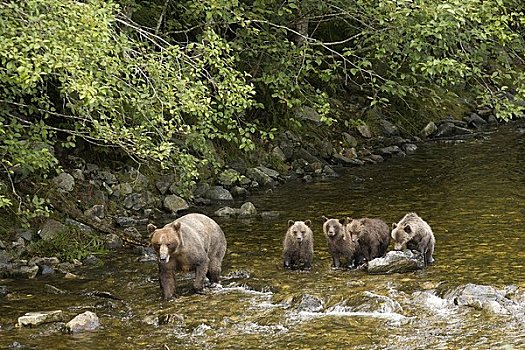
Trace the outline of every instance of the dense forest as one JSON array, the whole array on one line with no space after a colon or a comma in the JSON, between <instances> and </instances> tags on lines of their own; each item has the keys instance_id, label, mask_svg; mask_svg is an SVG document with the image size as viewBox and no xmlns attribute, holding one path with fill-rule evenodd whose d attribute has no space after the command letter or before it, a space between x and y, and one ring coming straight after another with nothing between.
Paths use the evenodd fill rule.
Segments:
<instances>
[{"instance_id":1,"label":"dense forest","mask_svg":"<svg viewBox=\"0 0 525 350\"><path fill-rule=\"evenodd\" d=\"M302 130L303 124L298 115L306 110L315 112L324 125L350 127L365 123L378 114L411 131L417 130L427 122L448 115L455 115L462 105L490 107L498 118L506 120L523 116L525 105L525 3L518 0L384 0L371 1L257 0L190 0L109 1L103 0L0 0L0 208L27 220L48 212L46 200L22 188L22 180L31 179L38 183L54 175L63 165L59 156L81 150L108 159L116 157L152 168L175 170L182 196L190 196L189 188L201 175L201 168L217 173L223 165L217 151L249 155L283 129Z\"/></svg>"}]
</instances>

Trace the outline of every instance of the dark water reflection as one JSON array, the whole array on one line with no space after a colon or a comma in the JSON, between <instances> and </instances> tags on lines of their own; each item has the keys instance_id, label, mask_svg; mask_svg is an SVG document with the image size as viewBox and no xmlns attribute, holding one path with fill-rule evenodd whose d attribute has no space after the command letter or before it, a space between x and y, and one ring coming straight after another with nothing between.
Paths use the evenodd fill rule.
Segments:
<instances>
[{"instance_id":1,"label":"dark water reflection","mask_svg":"<svg viewBox=\"0 0 525 350\"><path fill-rule=\"evenodd\" d=\"M339 349L489 349L525 347L525 326L522 319L487 314L482 311L446 308L432 290L472 283L503 287L510 284L525 287L525 171L524 167L525 141L515 130L502 127L485 139L456 144L423 144L413 156L348 170L340 178L314 183L290 183L270 193L249 198L260 211L280 211L281 217L274 220L239 220L217 219L226 232L229 247L224 263L223 289L214 289L204 296L190 294L191 276L181 276L178 292L183 296L171 302L160 302L155 263L141 263L134 252L120 252L111 256L104 266L81 270L79 280L65 280L61 277L39 278L34 281L0 281L12 291L10 297L0 299L0 347L4 348L16 342L33 349ZM401 275L371 276L362 271L332 271L321 227L321 216L380 217L389 223L396 222L408 211L415 211L429 222L436 236L436 264L425 271ZM282 271L282 238L289 219L299 220L310 219L314 222L315 256L311 273ZM94 332L73 336L60 333L55 325L26 329L13 328L17 318L27 311L63 309L68 320L84 310L92 310L101 317L102 328ZM305 295L313 296L322 303L317 310L303 309L301 301ZM113 300L87 295L92 290L108 291L124 300ZM61 295L46 294L44 284L51 284L68 292ZM422 305L417 296L421 291L431 298Z\"/></svg>"}]
</instances>

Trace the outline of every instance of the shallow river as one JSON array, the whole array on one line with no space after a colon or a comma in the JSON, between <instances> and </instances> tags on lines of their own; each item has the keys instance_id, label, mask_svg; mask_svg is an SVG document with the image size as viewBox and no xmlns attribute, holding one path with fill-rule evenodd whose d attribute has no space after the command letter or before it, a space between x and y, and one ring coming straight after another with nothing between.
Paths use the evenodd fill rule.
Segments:
<instances>
[{"instance_id":1,"label":"shallow river","mask_svg":"<svg viewBox=\"0 0 525 350\"><path fill-rule=\"evenodd\" d=\"M472 283L489 285L500 288L510 285L525 287L525 137L512 128L502 127L481 139L458 143L435 143L421 144L415 154L381 163L346 170L339 178L311 183L289 183L269 193L249 198L260 211L279 211L280 218L268 220L217 219L227 235L228 248L223 267L222 287L208 289L206 295L191 295L191 275L179 275L178 293L182 296L171 302L160 301L156 262L140 262L138 252L125 250L110 254L101 266L79 269L77 280L65 280L62 276L42 277L29 281L2 280L12 294L0 299L0 348L41 349L514 349L525 348L525 318L491 314L472 308L452 308L445 305L440 293L456 286ZM367 275L365 271L333 270L322 232L322 215L333 217L380 217L388 223L396 222L408 211L415 211L431 225L436 237L435 265L415 273L387 275ZM314 265L311 272L284 271L282 267L282 240L288 220L313 220L315 243ZM101 319L101 328L95 331L73 335L62 334L59 324L42 325L32 329L19 329L14 327L18 317L29 311L41 311L63 309L67 320L86 310L94 311ZM106 291L122 300L117 300L93 295L92 291ZM47 284L67 292L63 294L50 293Z\"/></svg>"}]
</instances>

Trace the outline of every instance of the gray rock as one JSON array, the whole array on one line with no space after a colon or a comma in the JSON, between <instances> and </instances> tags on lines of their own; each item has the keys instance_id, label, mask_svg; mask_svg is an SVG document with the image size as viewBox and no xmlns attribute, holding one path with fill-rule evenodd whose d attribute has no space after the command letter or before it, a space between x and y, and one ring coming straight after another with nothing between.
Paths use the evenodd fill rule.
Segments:
<instances>
[{"instance_id":1,"label":"gray rock","mask_svg":"<svg viewBox=\"0 0 525 350\"><path fill-rule=\"evenodd\" d=\"M169 195L164 198L163 204L164 208L174 214L178 213L180 211L185 210L189 208L189 206L185 199L182 198L176 195Z\"/></svg>"},{"instance_id":2,"label":"gray rock","mask_svg":"<svg viewBox=\"0 0 525 350\"><path fill-rule=\"evenodd\" d=\"M284 162L288 159L284 152L283 151L279 146L277 146L272 149L271 154L278 159L283 162ZM293 153L293 149L292 151L291 155Z\"/></svg>"},{"instance_id":3,"label":"gray rock","mask_svg":"<svg viewBox=\"0 0 525 350\"><path fill-rule=\"evenodd\" d=\"M65 224L73 228L75 228L83 232L89 233L93 232L93 230L90 226L69 218L66 218L65 220Z\"/></svg>"},{"instance_id":4,"label":"gray rock","mask_svg":"<svg viewBox=\"0 0 525 350\"><path fill-rule=\"evenodd\" d=\"M366 138L371 138L372 136L372 134L368 126L369 125L364 124L357 126L357 128L358 131L361 135L362 136Z\"/></svg>"},{"instance_id":5,"label":"gray rock","mask_svg":"<svg viewBox=\"0 0 525 350\"><path fill-rule=\"evenodd\" d=\"M275 183L271 176L270 176L262 171L261 169L257 168L249 168L248 170L247 168L246 176L256 182L260 185L264 187L271 186L273 186Z\"/></svg>"},{"instance_id":6,"label":"gray rock","mask_svg":"<svg viewBox=\"0 0 525 350\"><path fill-rule=\"evenodd\" d=\"M239 212L239 217L252 217L257 215L257 210L255 206L250 202L246 202L241 205Z\"/></svg>"},{"instance_id":7,"label":"gray rock","mask_svg":"<svg viewBox=\"0 0 525 350\"><path fill-rule=\"evenodd\" d=\"M358 143L357 139L353 136L345 132L342 133L343 141L343 145L346 147L351 147L355 148L358 144Z\"/></svg>"},{"instance_id":8,"label":"gray rock","mask_svg":"<svg viewBox=\"0 0 525 350\"><path fill-rule=\"evenodd\" d=\"M67 232L69 230L67 226L53 219L47 219L40 230L37 233L43 240L48 241L54 239L58 234L62 234Z\"/></svg>"},{"instance_id":9,"label":"gray rock","mask_svg":"<svg viewBox=\"0 0 525 350\"><path fill-rule=\"evenodd\" d=\"M0 264L5 264L11 261L14 258L5 250L0 250Z\"/></svg>"},{"instance_id":10,"label":"gray rock","mask_svg":"<svg viewBox=\"0 0 525 350\"><path fill-rule=\"evenodd\" d=\"M203 197L207 199L213 200L224 201L229 201L233 200L233 196L231 194L228 190L221 186L213 186L208 190L204 193Z\"/></svg>"},{"instance_id":11,"label":"gray rock","mask_svg":"<svg viewBox=\"0 0 525 350\"><path fill-rule=\"evenodd\" d=\"M437 127L435 123L431 121L425 126L421 132L421 136L424 138L430 137L432 135L437 131Z\"/></svg>"},{"instance_id":12,"label":"gray rock","mask_svg":"<svg viewBox=\"0 0 525 350\"><path fill-rule=\"evenodd\" d=\"M337 177L339 176L333 168L327 165L326 164L323 168L322 173L324 176L329 177Z\"/></svg>"},{"instance_id":13,"label":"gray rock","mask_svg":"<svg viewBox=\"0 0 525 350\"><path fill-rule=\"evenodd\" d=\"M71 172L71 174L75 180L81 181L85 181L85 177L84 174L81 169L72 169Z\"/></svg>"},{"instance_id":14,"label":"gray rock","mask_svg":"<svg viewBox=\"0 0 525 350\"><path fill-rule=\"evenodd\" d=\"M470 115L464 118L465 121L469 127L472 127L478 129L486 125L487 123L487 121L481 117L476 113L471 113Z\"/></svg>"},{"instance_id":15,"label":"gray rock","mask_svg":"<svg viewBox=\"0 0 525 350\"><path fill-rule=\"evenodd\" d=\"M44 276L47 275L51 275L55 273L55 269L53 267L45 265L41 265L43 266L40 266L40 274Z\"/></svg>"},{"instance_id":16,"label":"gray rock","mask_svg":"<svg viewBox=\"0 0 525 350\"><path fill-rule=\"evenodd\" d=\"M117 217L116 220L116 225L122 227L128 227L132 226L136 224L136 220L134 218L130 217Z\"/></svg>"},{"instance_id":17,"label":"gray rock","mask_svg":"<svg viewBox=\"0 0 525 350\"><path fill-rule=\"evenodd\" d=\"M93 176L91 177L95 180L98 180L110 186L118 183L118 179L117 178L114 174L109 171L103 171L98 172Z\"/></svg>"},{"instance_id":18,"label":"gray rock","mask_svg":"<svg viewBox=\"0 0 525 350\"><path fill-rule=\"evenodd\" d=\"M377 294L367 291L366 291L361 294L362 299L359 303L354 309L354 311L361 312L367 312L390 313L397 313L402 312L402 308L398 302L386 296Z\"/></svg>"},{"instance_id":19,"label":"gray rock","mask_svg":"<svg viewBox=\"0 0 525 350\"><path fill-rule=\"evenodd\" d=\"M302 106L297 110L296 115L299 119L308 120L312 121L316 123L320 123L321 119L320 115L316 110L311 107L307 106Z\"/></svg>"},{"instance_id":20,"label":"gray rock","mask_svg":"<svg viewBox=\"0 0 525 350\"><path fill-rule=\"evenodd\" d=\"M417 145L411 143L407 143L403 145L402 148L403 151L408 154L410 153L414 153L417 149L418 148Z\"/></svg>"},{"instance_id":21,"label":"gray rock","mask_svg":"<svg viewBox=\"0 0 525 350\"><path fill-rule=\"evenodd\" d=\"M276 219L280 217L280 212L276 211L265 211L260 214L262 219L269 220Z\"/></svg>"},{"instance_id":22,"label":"gray rock","mask_svg":"<svg viewBox=\"0 0 525 350\"><path fill-rule=\"evenodd\" d=\"M53 322L59 322L63 320L63 314L62 310L55 310L53 311L47 311L29 312L18 318L18 327L33 326L37 326L41 324Z\"/></svg>"},{"instance_id":23,"label":"gray rock","mask_svg":"<svg viewBox=\"0 0 525 350\"><path fill-rule=\"evenodd\" d=\"M249 193L247 189L239 186L233 186L230 191L233 197L245 197L249 195Z\"/></svg>"},{"instance_id":24,"label":"gray rock","mask_svg":"<svg viewBox=\"0 0 525 350\"><path fill-rule=\"evenodd\" d=\"M381 156L385 157L402 156L406 155L405 153L399 146L395 145L394 146L390 146L381 148L377 150L380 154Z\"/></svg>"},{"instance_id":25,"label":"gray rock","mask_svg":"<svg viewBox=\"0 0 525 350\"><path fill-rule=\"evenodd\" d=\"M303 148L299 148L295 150L294 149L293 158L298 159L302 159L309 163L321 162L320 161L320 159L316 157L309 152Z\"/></svg>"},{"instance_id":26,"label":"gray rock","mask_svg":"<svg viewBox=\"0 0 525 350\"><path fill-rule=\"evenodd\" d=\"M120 237L115 234L112 233L107 235L104 238L105 243L105 247L109 249L117 249L122 247L123 245L123 241Z\"/></svg>"},{"instance_id":27,"label":"gray rock","mask_svg":"<svg viewBox=\"0 0 525 350\"><path fill-rule=\"evenodd\" d=\"M323 310L324 306L323 300L321 298L308 294L304 294L301 298L297 306L296 307L296 311L299 312L318 312Z\"/></svg>"},{"instance_id":28,"label":"gray rock","mask_svg":"<svg viewBox=\"0 0 525 350\"><path fill-rule=\"evenodd\" d=\"M85 211L84 214L84 215L93 219L98 218L96 219L100 219L104 218L105 214L105 206L103 205L95 205Z\"/></svg>"},{"instance_id":29,"label":"gray rock","mask_svg":"<svg viewBox=\"0 0 525 350\"><path fill-rule=\"evenodd\" d=\"M450 137L456 135L456 127L454 123L450 122L445 122L441 124L440 124L434 136L437 138L443 138Z\"/></svg>"},{"instance_id":30,"label":"gray rock","mask_svg":"<svg viewBox=\"0 0 525 350\"><path fill-rule=\"evenodd\" d=\"M148 191L143 193L133 193L129 195L124 199L123 204L126 209L130 209L135 211L139 211L149 206L155 206L157 198L150 192Z\"/></svg>"},{"instance_id":31,"label":"gray rock","mask_svg":"<svg viewBox=\"0 0 525 350\"><path fill-rule=\"evenodd\" d=\"M425 267L423 256L419 253L415 253L409 250L402 251L390 251L383 257L374 259L368 263L368 268L367 270L369 274L381 274L404 273L419 270Z\"/></svg>"},{"instance_id":32,"label":"gray rock","mask_svg":"<svg viewBox=\"0 0 525 350\"><path fill-rule=\"evenodd\" d=\"M23 241L29 242L32 240L33 236L33 232L29 230L23 230L25 231L17 232L16 238L22 238L25 240Z\"/></svg>"},{"instance_id":33,"label":"gray rock","mask_svg":"<svg viewBox=\"0 0 525 350\"><path fill-rule=\"evenodd\" d=\"M364 161L363 161L359 159L352 159L339 154L334 154L333 157L333 159L336 163L341 164L348 166L360 166L364 165Z\"/></svg>"},{"instance_id":34,"label":"gray rock","mask_svg":"<svg viewBox=\"0 0 525 350\"><path fill-rule=\"evenodd\" d=\"M65 172L64 172L52 179L52 181L57 187L59 191L64 192L70 192L73 190L75 183L75 179L69 174Z\"/></svg>"},{"instance_id":35,"label":"gray rock","mask_svg":"<svg viewBox=\"0 0 525 350\"><path fill-rule=\"evenodd\" d=\"M44 292L48 294L57 295L65 294L66 292L54 286L49 284L45 284L44 287Z\"/></svg>"},{"instance_id":36,"label":"gray rock","mask_svg":"<svg viewBox=\"0 0 525 350\"><path fill-rule=\"evenodd\" d=\"M479 310L484 310L494 314L505 315L520 312L518 313L523 314L522 306L521 306L514 301L507 298L505 293L491 286L471 284L470 283L463 286L457 287L445 295L445 299L450 300L455 305L469 307Z\"/></svg>"},{"instance_id":37,"label":"gray rock","mask_svg":"<svg viewBox=\"0 0 525 350\"><path fill-rule=\"evenodd\" d=\"M194 197L203 197L208 190L210 190L211 186L207 183L201 182L202 183L198 183L194 189L193 192Z\"/></svg>"},{"instance_id":38,"label":"gray rock","mask_svg":"<svg viewBox=\"0 0 525 350\"><path fill-rule=\"evenodd\" d=\"M112 186L111 188L113 192L112 194L113 196L118 198L127 196L133 193L133 187L128 183L122 183Z\"/></svg>"},{"instance_id":39,"label":"gray rock","mask_svg":"<svg viewBox=\"0 0 525 350\"><path fill-rule=\"evenodd\" d=\"M240 211L240 209L232 208L227 206L221 208L216 211L215 211L214 215L220 217L233 217L238 215Z\"/></svg>"},{"instance_id":40,"label":"gray rock","mask_svg":"<svg viewBox=\"0 0 525 350\"><path fill-rule=\"evenodd\" d=\"M70 333L76 333L86 331L94 330L100 327L100 322L98 316L94 313L90 311L87 311L78 315L66 324L66 330Z\"/></svg>"},{"instance_id":41,"label":"gray rock","mask_svg":"<svg viewBox=\"0 0 525 350\"><path fill-rule=\"evenodd\" d=\"M384 135L390 137L395 136L399 136L400 134L399 129L393 124L389 121L384 119L381 119L380 122L381 127Z\"/></svg>"},{"instance_id":42,"label":"gray rock","mask_svg":"<svg viewBox=\"0 0 525 350\"><path fill-rule=\"evenodd\" d=\"M160 193L160 194L165 195L170 187L174 180L173 176L162 176L155 182L155 186Z\"/></svg>"},{"instance_id":43,"label":"gray rock","mask_svg":"<svg viewBox=\"0 0 525 350\"><path fill-rule=\"evenodd\" d=\"M0 286L0 298L6 296L9 292L8 288L6 287L8 286Z\"/></svg>"}]
</instances>

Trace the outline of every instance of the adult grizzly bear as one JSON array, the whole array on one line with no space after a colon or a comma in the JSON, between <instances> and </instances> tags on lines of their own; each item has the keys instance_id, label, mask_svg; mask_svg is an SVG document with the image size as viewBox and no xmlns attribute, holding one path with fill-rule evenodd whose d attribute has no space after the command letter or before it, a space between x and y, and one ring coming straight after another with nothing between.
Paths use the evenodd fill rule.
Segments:
<instances>
[{"instance_id":1,"label":"adult grizzly bear","mask_svg":"<svg viewBox=\"0 0 525 350\"><path fill-rule=\"evenodd\" d=\"M337 268L341 267L341 258L345 258L346 260L347 267L351 268L357 266L357 265L361 259L356 254L356 243L352 241L343 224L343 220L336 219L323 216L324 221L323 227L323 231L327 239L327 243L329 251L332 257L332 267Z\"/></svg>"},{"instance_id":2,"label":"adult grizzly bear","mask_svg":"<svg viewBox=\"0 0 525 350\"><path fill-rule=\"evenodd\" d=\"M283 247L284 267L287 268L298 267L302 269L310 269L312 264L313 256L313 233L311 229L311 220L299 221L288 220L288 229L285 235L283 243Z\"/></svg>"},{"instance_id":3,"label":"adult grizzly bear","mask_svg":"<svg viewBox=\"0 0 525 350\"><path fill-rule=\"evenodd\" d=\"M159 229L152 224L146 226L151 236L151 243L158 256L159 275L160 285L165 299L171 299L176 293L176 271L195 271L195 278L193 286L197 293L202 293L204 280L206 275L212 283L218 283L221 272L222 261L226 250L226 240L223 231L215 221L202 214L192 213L181 217Z\"/></svg>"},{"instance_id":4,"label":"adult grizzly bear","mask_svg":"<svg viewBox=\"0 0 525 350\"><path fill-rule=\"evenodd\" d=\"M408 213L396 224L392 224L392 229L391 236L395 243L394 250L402 250L406 245L406 248L420 252L425 257L425 264L431 264L434 262L433 255L435 243L435 237L429 225L420 217L415 213Z\"/></svg>"},{"instance_id":5,"label":"adult grizzly bear","mask_svg":"<svg viewBox=\"0 0 525 350\"><path fill-rule=\"evenodd\" d=\"M387 224L383 221L379 219L363 218L357 219L353 219L346 217L345 222L346 230L355 244L358 251L356 255L360 255L366 259L366 264L375 258L384 256L390 242L390 230Z\"/></svg>"}]
</instances>

